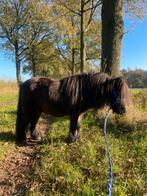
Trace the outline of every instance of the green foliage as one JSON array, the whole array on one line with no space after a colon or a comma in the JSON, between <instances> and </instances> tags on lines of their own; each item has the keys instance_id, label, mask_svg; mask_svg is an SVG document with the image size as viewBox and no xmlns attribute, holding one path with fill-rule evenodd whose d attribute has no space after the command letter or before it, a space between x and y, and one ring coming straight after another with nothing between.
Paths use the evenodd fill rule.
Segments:
<instances>
[{"instance_id":1,"label":"green foliage","mask_svg":"<svg viewBox=\"0 0 147 196\"><path fill-rule=\"evenodd\" d=\"M53 34L55 30L54 29L53 24L51 24L52 14L51 16L52 11L51 8L41 1L33 0L30 4L29 12L31 12L31 16L30 16L24 29L23 30L24 38L27 50L25 52L25 64L23 68L23 72L25 73L29 73L34 76L39 75L48 76L48 75L52 76L54 72L55 74L56 72L55 76L58 75L60 76L63 69L62 62L57 50L54 44L54 38Z\"/></svg>"},{"instance_id":2,"label":"green foliage","mask_svg":"<svg viewBox=\"0 0 147 196\"><path fill-rule=\"evenodd\" d=\"M84 59L85 65L84 70L92 70L94 69L93 64L94 66L94 63L98 65L98 61L100 58L100 50L101 42L100 44L101 25L100 20L98 16L99 15L98 8L96 11L96 1L94 1L92 5L92 1L85 1L85 2L83 6L84 7L82 12L80 5L81 5L81 1L77 0L73 2L72 0L67 2L55 1L54 10L54 11L53 15L57 18L57 22L53 25L55 25L55 34L56 36L55 43L57 46L59 52L63 61L68 69L70 73L74 74L80 70L80 66L81 44L81 25L82 25L83 25L83 38L85 46L84 50L85 56L85 61ZM81 14L84 18L84 22L81 24ZM60 20L58 20L60 16L61 16Z\"/></svg>"},{"instance_id":3,"label":"green foliage","mask_svg":"<svg viewBox=\"0 0 147 196\"><path fill-rule=\"evenodd\" d=\"M68 10L61 2L51 2L32 0L34 1L19 1L21 0L13 1L4 0L0 2L1 7L0 12L0 37L2 41L2 48L5 49L15 56L17 72L19 76L20 65L23 66L23 73L29 73L34 76L39 75L51 76L55 74L55 77L59 77L62 75L73 74L79 71L80 65L80 15ZM91 15L91 9L88 10L91 4L91 0L86 5L85 9L87 9L85 16L85 20L87 25L85 28L85 36L87 59L88 62L86 68L92 65L94 60L100 58L100 24L99 17L95 14L94 18ZM79 9L80 0L67 2L67 5L72 9Z\"/></svg>"}]
</instances>

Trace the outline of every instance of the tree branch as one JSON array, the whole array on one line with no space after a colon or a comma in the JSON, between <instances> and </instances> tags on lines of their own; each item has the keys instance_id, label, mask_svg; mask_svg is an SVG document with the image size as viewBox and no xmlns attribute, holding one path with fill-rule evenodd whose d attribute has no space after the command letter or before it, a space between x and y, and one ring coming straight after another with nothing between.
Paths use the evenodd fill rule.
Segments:
<instances>
[{"instance_id":1,"label":"tree branch","mask_svg":"<svg viewBox=\"0 0 147 196\"><path fill-rule=\"evenodd\" d=\"M64 6L64 7L73 13L74 13L80 16L81 15L80 11L76 11L67 6L66 4L61 2L61 0L57 0L60 2L60 5Z\"/></svg>"},{"instance_id":2,"label":"tree branch","mask_svg":"<svg viewBox=\"0 0 147 196\"><path fill-rule=\"evenodd\" d=\"M84 6L90 2L92 0L88 0L84 2L83 5Z\"/></svg>"},{"instance_id":3,"label":"tree branch","mask_svg":"<svg viewBox=\"0 0 147 196\"><path fill-rule=\"evenodd\" d=\"M92 0L92 7L90 8L91 10L88 22L87 21L86 32L92 20L92 18L96 9L100 4L101 6L101 0L99 0L96 4L95 6L94 4L94 0ZM87 10L88 10L88 9L87 8Z\"/></svg>"},{"instance_id":4,"label":"tree branch","mask_svg":"<svg viewBox=\"0 0 147 196\"><path fill-rule=\"evenodd\" d=\"M1 26L3 30L6 35L5 37L10 41L10 44L11 42L13 46L15 43L15 41L13 40L11 35L1 20L0 22L0 26Z\"/></svg>"},{"instance_id":5,"label":"tree branch","mask_svg":"<svg viewBox=\"0 0 147 196\"><path fill-rule=\"evenodd\" d=\"M57 42L57 47L60 54L64 60L70 68L71 70L71 68L70 64L65 56L65 54L64 56L58 44Z\"/></svg>"}]
</instances>

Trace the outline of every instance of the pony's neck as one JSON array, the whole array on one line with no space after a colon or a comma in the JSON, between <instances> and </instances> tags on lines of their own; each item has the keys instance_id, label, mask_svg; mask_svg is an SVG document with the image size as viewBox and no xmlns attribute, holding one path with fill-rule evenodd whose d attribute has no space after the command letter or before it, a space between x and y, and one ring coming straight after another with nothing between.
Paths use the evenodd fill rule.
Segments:
<instances>
[{"instance_id":1,"label":"pony's neck","mask_svg":"<svg viewBox=\"0 0 147 196\"><path fill-rule=\"evenodd\" d=\"M97 93L96 98L99 103L98 104L98 108L103 108L105 106L110 106L112 101L113 93L113 83L109 83L109 79L107 80L102 84L100 86Z\"/></svg>"},{"instance_id":2,"label":"pony's neck","mask_svg":"<svg viewBox=\"0 0 147 196\"><path fill-rule=\"evenodd\" d=\"M93 107L102 108L106 105L107 105L107 99L108 95L106 93L105 88L105 84L102 84L98 86L96 91L93 93L92 98L92 104L95 106Z\"/></svg>"}]
</instances>

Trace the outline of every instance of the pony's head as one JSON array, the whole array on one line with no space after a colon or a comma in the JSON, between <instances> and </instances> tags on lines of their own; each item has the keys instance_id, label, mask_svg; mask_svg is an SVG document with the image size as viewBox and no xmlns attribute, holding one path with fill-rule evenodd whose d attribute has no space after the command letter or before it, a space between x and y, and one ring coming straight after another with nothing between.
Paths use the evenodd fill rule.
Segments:
<instances>
[{"instance_id":1,"label":"pony's head","mask_svg":"<svg viewBox=\"0 0 147 196\"><path fill-rule=\"evenodd\" d=\"M126 111L126 105L128 101L128 94L129 96L128 90L128 86L124 78L122 77L117 77L112 79L111 100L110 107L114 113L120 114L124 114Z\"/></svg>"}]
</instances>

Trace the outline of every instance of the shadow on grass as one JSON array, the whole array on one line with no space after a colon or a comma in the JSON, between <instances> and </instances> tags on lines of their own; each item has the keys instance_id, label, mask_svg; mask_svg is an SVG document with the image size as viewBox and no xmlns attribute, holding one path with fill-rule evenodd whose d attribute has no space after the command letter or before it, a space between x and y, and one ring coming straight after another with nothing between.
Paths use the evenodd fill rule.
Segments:
<instances>
[{"instance_id":1,"label":"shadow on grass","mask_svg":"<svg viewBox=\"0 0 147 196\"><path fill-rule=\"evenodd\" d=\"M10 115L16 115L17 113L17 111L15 110L11 110L13 111L0 111L0 116L1 114Z\"/></svg>"},{"instance_id":2,"label":"shadow on grass","mask_svg":"<svg viewBox=\"0 0 147 196\"><path fill-rule=\"evenodd\" d=\"M13 132L9 131L7 132L0 132L0 141L7 142L14 142L15 138L15 136Z\"/></svg>"}]
</instances>

